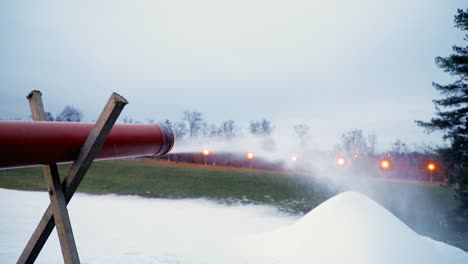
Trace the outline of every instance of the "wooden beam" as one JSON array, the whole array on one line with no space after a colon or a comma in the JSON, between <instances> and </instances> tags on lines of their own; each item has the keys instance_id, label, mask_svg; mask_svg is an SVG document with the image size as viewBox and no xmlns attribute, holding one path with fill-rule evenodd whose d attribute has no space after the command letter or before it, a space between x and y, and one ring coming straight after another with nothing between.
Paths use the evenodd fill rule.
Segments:
<instances>
[{"instance_id":1,"label":"wooden beam","mask_svg":"<svg viewBox=\"0 0 468 264\"><path fill-rule=\"evenodd\" d=\"M75 161L69 171L65 179L62 183L62 187L64 194L65 204L68 204L78 187L86 172L89 168L93 160L101 148L106 138L124 107L128 103L126 99L114 92L110 98L100 116L95 126L90 133ZM48 238L54 227L55 223L53 216L53 207L51 203L46 211L19 259L17 263L33 263L37 257Z\"/></svg>"},{"instance_id":2,"label":"wooden beam","mask_svg":"<svg viewBox=\"0 0 468 264\"><path fill-rule=\"evenodd\" d=\"M73 233L65 199L56 163L48 166L44 166L43 169L47 181L49 197L51 202L50 206L52 209L54 221L56 225L64 262L68 264L79 264L80 262L78 253Z\"/></svg>"},{"instance_id":3,"label":"wooden beam","mask_svg":"<svg viewBox=\"0 0 468 264\"><path fill-rule=\"evenodd\" d=\"M29 102L32 115L32 119L35 121L46 121L46 117L43 105L42 98L42 94L41 92L37 90L32 90L27 96L27 98Z\"/></svg>"},{"instance_id":4,"label":"wooden beam","mask_svg":"<svg viewBox=\"0 0 468 264\"><path fill-rule=\"evenodd\" d=\"M52 213L52 210L50 210L50 214L46 217L50 217L52 221L49 222L42 228L48 230L42 234L37 234L38 229L37 227L30 240L30 241L25 248L17 263L33 263L41 251L42 247L35 247L35 245L44 245L51 233L55 226L55 224ZM42 121L46 120L45 113L42 100L42 93L37 90L33 90L26 97L29 102L32 115L32 119L36 121ZM30 242L34 240L34 245ZM43 171L45 171L44 168L43 166Z\"/></svg>"},{"instance_id":5,"label":"wooden beam","mask_svg":"<svg viewBox=\"0 0 468 264\"><path fill-rule=\"evenodd\" d=\"M42 167L46 182L52 209L54 222L53 222L56 226L63 257L65 263L76 264L80 263L79 257L73 234L65 199L58 171L56 164L50 164ZM26 97L29 101L33 120L38 121L46 121L46 117L42 99L42 94L40 91L34 90ZM54 226L51 226L51 231L53 230ZM44 244L48 237L44 240Z\"/></svg>"}]
</instances>

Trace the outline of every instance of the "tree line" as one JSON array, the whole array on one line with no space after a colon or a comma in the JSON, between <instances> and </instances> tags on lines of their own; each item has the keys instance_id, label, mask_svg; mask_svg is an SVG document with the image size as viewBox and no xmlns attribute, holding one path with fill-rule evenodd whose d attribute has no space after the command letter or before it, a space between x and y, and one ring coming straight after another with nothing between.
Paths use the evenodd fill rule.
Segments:
<instances>
[{"instance_id":1,"label":"tree line","mask_svg":"<svg viewBox=\"0 0 468 264\"><path fill-rule=\"evenodd\" d=\"M241 127L233 120L227 120L223 121L218 124L212 123L208 123L204 118L201 112L193 110L186 110L182 112L182 118L178 121L172 121L168 119L160 122L172 129L177 141L183 143L183 142L206 138L213 139L233 140L244 135ZM374 133L365 134L361 129L351 129L342 133L338 144L335 145L332 151L336 154L359 155L373 156L378 154L376 149L377 143L377 135ZM273 148L275 142L271 136L275 130L275 126L272 121L266 118L256 120L251 120L247 128L248 133L263 140L261 144L266 145L266 149ZM83 114L80 109L72 105L67 105L55 116L50 112L46 112L46 121L69 122L79 122L83 121ZM297 139L297 143L304 149L308 148L312 139L312 130L310 126L304 123L297 124L292 127ZM384 153L391 153L398 155L408 153L411 151L408 145L398 138ZM434 148L426 145L419 145L412 152L429 153L434 153ZM130 116L126 116L120 120L124 123L155 123L154 120L148 119L144 122L138 121ZM22 118L14 118L14 120L22 120Z\"/></svg>"},{"instance_id":2,"label":"tree line","mask_svg":"<svg viewBox=\"0 0 468 264\"><path fill-rule=\"evenodd\" d=\"M224 120L218 124L212 123L208 123L204 118L201 112L193 110L186 110L182 112L182 118L178 121L174 121L167 119L161 122L172 129L176 138L179 142L196 140L202 138L220 138L230 140L243 135L242 128L233 120ZM251 121L248 127L248 132L253 135L261 137L266 137L271 135L274 129L274 126L271 120L264 118L263 119ZM143 123L128 116L122 119L124 123ZM144 123L154 123L154 120L149 119Z\"/></svg>"}]
</instances>

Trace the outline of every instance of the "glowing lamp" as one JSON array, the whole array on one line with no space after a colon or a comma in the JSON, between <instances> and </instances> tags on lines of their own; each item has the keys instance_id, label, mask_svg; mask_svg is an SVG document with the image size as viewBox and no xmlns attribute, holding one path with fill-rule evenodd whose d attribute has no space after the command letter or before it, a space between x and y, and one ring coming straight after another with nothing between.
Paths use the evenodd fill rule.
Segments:
<instances>
[{"instance_id":1,"label":"glowing lamp","mask_svg":"<svg viewBox=\"0 0 468 264\"><path fill-rule=\"evenodd\" d=\"M431 162L431 164L430 162L427 166L427 169L432 172L432 170L433 172L436 168L435 164Z\"/></svg>"},{"instance_id":2,"label":"glowing lamp","mask_svg":"<svg viewBox=\"0 0 468 264\"><path fill-rule=\"evenodd\" d=\"M337 164L340 166L344 166L346 162L346 161L343 157L339 157L338 159L337 157Z\"/></svg>"},{"instance_id":3,"label":"glowing lamp","mask_svg":"<svg viewBox=\"0 0 468 264\"><path fill-rule=\"evenodd\" d=\"M248 152L247 154L247 158L250 160L254 158L254 156L252 152Z\"/></svg>"},{"instance_id":4,"label":"glowing lamp","mask_svg":"<svg viewBox=\"0 0 468 264\"><path fill-rule=\"evenodd\" d=\"M382 160L380 164L380 167L385 170L389 169L391 165L390 161L388 160Z\"/></svg>"},{"instance_id":5,"label":"glowing lamp","mask_svg":"<svg viewBox=\"0 0 468 264\"><path fill-rule=\"evenodd\" d=\"M208 156L210 154L209 150L205 149L205 151L204 149L202 153L204 154L202 155Z\"/></svg>"}]
</instances>

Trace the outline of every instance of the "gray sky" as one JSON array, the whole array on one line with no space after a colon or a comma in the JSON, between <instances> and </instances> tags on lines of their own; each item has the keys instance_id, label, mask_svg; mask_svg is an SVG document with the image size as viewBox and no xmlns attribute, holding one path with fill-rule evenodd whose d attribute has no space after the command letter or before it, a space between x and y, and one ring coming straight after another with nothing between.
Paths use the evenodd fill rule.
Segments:
<instances>
[{"instance_id":1,"label":"gray sky","mask_svg":"<svg viewBox=\"0 0 468 264\"><path fill-rule=\"evenodd\" d=\"M233 118L245 130L251 120L267 117L274 122L279 133L290 131L295 123L309 123L316 144L322 147L338 142L341 132L355 128L377 133L379 149L387 149L397 138L410 143L441 143L440 134L427 135L413 123L415 119L427 120L435 113L431 100L438 97L431 85L432 81L443 83L451 81L450 77L435 66L433 58L450 54L452 45L463 43L463 34L453 26L453 17L457 9L466 7L466 1L427 0L247 0L225 1L215 0L91 1L0 1L0 118L27 117L29 109L25 96L32 89L42 90L46 110L56 115L66 105L71 104L83 110L85 120L95 120L112 91L118 92L130 101L122 116L131 116L136 119L179 120L185 109L201 111L210 124Z\"/></svg>"}]
</instances>

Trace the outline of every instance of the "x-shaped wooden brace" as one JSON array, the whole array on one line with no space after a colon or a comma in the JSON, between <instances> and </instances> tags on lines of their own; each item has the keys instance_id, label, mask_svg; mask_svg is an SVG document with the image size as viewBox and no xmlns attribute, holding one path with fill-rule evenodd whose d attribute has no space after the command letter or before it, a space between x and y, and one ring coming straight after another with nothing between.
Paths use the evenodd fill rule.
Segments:
<instances>
[{"instance_id":1,"label":"x-shaped wooden brace","mask_svg":"<svg viewBox=\"0 0 468 264\"><path fill-rule=\"evenodd\" d=\"M39 224L22 253L17 263L33 263L36 259L54 228L56 225L65 264L66 263L80 263L67 209L67 205L74 194L95 157L99 152L106 138L124 107L128 103L126 99L114 92L110 98L96 123L94 128L92 129L63 182L61 183L56 163L43 166L43 172L45 176L50 199L50 203ZM45 121L46 117L42 101L41 92L34 90L27 97L30 104L33 120L38 121Z\"/></svg>"}]
</instances>

